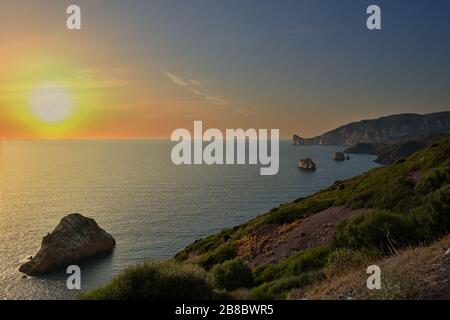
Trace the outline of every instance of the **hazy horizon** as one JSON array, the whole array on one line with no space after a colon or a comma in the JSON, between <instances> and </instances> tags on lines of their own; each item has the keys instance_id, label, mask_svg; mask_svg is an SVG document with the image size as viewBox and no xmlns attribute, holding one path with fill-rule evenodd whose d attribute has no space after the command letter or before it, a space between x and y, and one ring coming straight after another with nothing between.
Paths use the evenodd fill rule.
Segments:
<instances>
[{"instance_id":1,"label":"hazy horizon","mask_svg":"<svg viewBox=\"0 0 450 320\"><path fill-rule=\"evenodd\" d=\"M165 140L170 139L170 136L152 136L145 137L147 136L113 137L94 137L96 136L88 137L29 137L25 138L15 137L1 137L0 135L0 140L9 141L75 141L82 141L86 140L99 141L104 141L143 140ZM450 110L443 110L430 113L410 113L392 114L371 119L362 119L352 122L339 124L335 127L327 130L321 133L314 136L300 136L303 138L313 138L321 135L338 128L352 123L356 123L363 120L375 120L389 116L396 115L411 114L422 115L426 115L430 114L450 112ZM295 131L290 134L285 134L283 135L280 131L280 140L291 140L293 135L297 134ZM245 130L249 128L241 128ZM260 128L253 128L258 130ZM191 128L187 128L190 131ZM210 128L204 128L205 130Z\"/></svg>"}]
</instances>

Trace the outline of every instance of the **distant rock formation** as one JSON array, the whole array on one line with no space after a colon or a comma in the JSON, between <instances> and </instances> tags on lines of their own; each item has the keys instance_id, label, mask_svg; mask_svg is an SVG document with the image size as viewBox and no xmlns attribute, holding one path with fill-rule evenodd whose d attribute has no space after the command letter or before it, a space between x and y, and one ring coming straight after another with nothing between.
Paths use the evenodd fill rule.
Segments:
<instances>
[{"instance_id":1,"label":"distant rock formation","mask_svg":"<svg viewBox=\"0 0 450 320\"><path fill-rule=\"evenodd\" d=\"M314 171L317 169L316 165L311 158L307 158L305 159L300 159L298 162L299 169L300 168L305 170Z\"/></svg>"},{"instance_id":2,"label":"distant rock formation","mask_svg":"<svg viewBox=\"0 0 450 320\"><path fill-rule=\"evenodd\" d=\"M424 115L414 114L402 114L389 116L371 120L365 120L348 124L313 138L301 138L296 140L301 145L344 145L351 146L360 143L396 143L421 138L433 134L450 132L450 112L441 112Z\"/></svg>"},{"instance_id":3,"label":"distant rock formation","mask_svg":"<svg viewBox=\"0 0 450 320\"><path fill-rule=\"evenodd\" d=\"M344 161L345 159L345 154L342 152L335 152L333 156L333 159L336 161Z\"/></svg>"},{"instance_id":4,"label":"distant rock formation","mask_svg":"<svg viewBox=\"0 0 450 320\"><path fill-rule=\"evenodd\" d=\"M386 144L374 143L362 143L348 148L343 152L351 154L370 154L378 156L375 162L388 165L393 163L402 158L407 157L420 150L430 145L435 141L443 137L443 134L434 134L423 138L399 143Z\"/></svg>"},{"instance_id":5,"label":"distant rock formation","mask_svg":"<svg viewBox=\"0 0 450 320\"><path fill-rule=\"evenodd\" d=\"M300 145L301 143L301 139L302 141L301 137L295 134L293 136L293 145Z\"/></svg>"},{"instance_id":6,"label":"distant rock formation","mask_svg":"<svg viewBox=\"0 0 450 320\"><path fill-rule=\"evenodd\" d=\"M83 215L75 213L76 214L70 214L62 219L54 231L43 238L40 250L37 254L28 261L21 265L19 271L28 275L33 276L41 275L67 266L85 258L112 251L116 243L114 238L109 234L98 226L94 219L84 217Z\"/></svg>"}]
</instances>

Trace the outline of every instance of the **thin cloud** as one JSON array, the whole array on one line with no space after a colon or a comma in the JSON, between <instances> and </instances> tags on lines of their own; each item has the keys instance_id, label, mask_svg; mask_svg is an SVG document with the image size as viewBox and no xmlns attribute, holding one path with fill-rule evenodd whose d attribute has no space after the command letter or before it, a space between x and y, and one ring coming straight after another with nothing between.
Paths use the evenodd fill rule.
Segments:
<instances>
[{"instance_id":1,"label":"thin cloud","mask_svg":"<svg viewBox=\"0 0 450 320\"><path fill-rule=\"evenodd\" d=\"M199 87L202 87L202 83L192 79L188 80L190 81L190 83L195 85Z\"/></svg>"},{"instance_id":2,"label":"thin cloud","mask_svg":"<svg viewBox=\"0 0 450 320\"><path fill-rule=\"evenodd\" d=\"M232 104L229 101L221 97L210 94L206 88L205 90L203 83L199 81L194 79L190 79L184 80L179 76L169 72L165 72L165 76L175 85L183 88L190 92L194 97L199 98L217 105L223 106Z\"/></svg>"},{"instance_id":3,"label":"thin cloud","mask_svg":"<svg viewBox=\"0 0 450 320\"><path fill-rule=\"evenodd\" d=\"M200 99L204 102L211 103L216 106L220 107L224 107L229 110L233 110L237 113L242 116L250 116L256 113L256 108L253 106L249 106L247 103L237 102L236 101L232 102L226 99L216 95L211 94L205 87L206 86L202 82L192 78L192 75L188 74L189 78L184 80L181 76L168 72L164 74L171 82L173 84L184 89L194 96L195 98Z\"/></svg>"},{"instance_id":4,"label":"thin cloud","mask_svg":"<svg viewBox=\"0 0 450 320\"><path fill-rule=\"evenodd\" d=\"M177 76L171 73L165 73L165 74L172 82L174 84L181 87L187 87L188 85L188 83L187 83L183 80Z\"/></svg>"}]
</instances>

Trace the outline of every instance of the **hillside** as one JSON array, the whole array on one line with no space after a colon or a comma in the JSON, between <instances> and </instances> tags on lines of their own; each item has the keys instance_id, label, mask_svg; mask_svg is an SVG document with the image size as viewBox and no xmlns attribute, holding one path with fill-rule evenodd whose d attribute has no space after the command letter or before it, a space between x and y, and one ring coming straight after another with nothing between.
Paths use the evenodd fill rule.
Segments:
<instances>
[{"instance_id":1,"label":"hillside","mask_svg":"<svg viewBox=\"0 0 450 320\"><path fill-rule=\"evenodd\" d=\"M196 241L178 254L172 262L170 269L180 270L181 274L176 277L190 277L189 272L193 273L199 278L198 282L207 289L204 294L210 297L273 299L295 298L317 285L332 286L325 281L345 270L355 270L374 261L383 261L406 248L427 245L450 233L450 134L406 159L402 159L389 166L377 168L349 180L337 181L330 187L306 198L300 198L291 203L281 205L249 222ZM147 289L160 284L158 279L167 277L164 262L162 266L138 267L126 270L109 285L83 297L88 299L123 298L142 298ZM326 292L317 288L310 292L311 297L317 297L314 292ZM410 267L419 271L423 266L417 264ZM198 269L185 271L187 265ZM181 287L179 296L186 294ZM402 279L392 278L393 283ZM191 298L203 298L200 294ZM141 287L140 282L145 283L145 288ZM150 295L157 299L159 295Z\"/></svg>"},{"instance_id":2,"label":"hillside","mask_svg":"<svg viewBox=\"0 0 450 320\"><path fill-rule=\"evenodd\" d=\"M365 265L374 264L379 266L383 272L381 280L382 284L381 290L369 291L363 286L368 276L362 265L348 266L336 274L330 275L322 281L304 289L295 289L289 293L288 299L356 299L360 300L373 299L405 299L450 300L450 235L432 245L402 250L391 256L376 260L366 262Z\"/></svg>"},{"instance_id":3,"label":"hillside","mask_svg":"<svg viewBox=\"0 0 450 320\"><path fill-rule=\"evenodd\" d=\"M326 145L345 145L352 146L361 143L393 143L422 138L429 135L439 133L446 133L450 132L450 112L441 112L424 115L414 114L403 114L393 115L376 119L359 121L345 125L316 137L310 138L301 138L296 134L293 139L294 144L301 145L313 145L317 144Z\"/></svg>"}]
</instances>

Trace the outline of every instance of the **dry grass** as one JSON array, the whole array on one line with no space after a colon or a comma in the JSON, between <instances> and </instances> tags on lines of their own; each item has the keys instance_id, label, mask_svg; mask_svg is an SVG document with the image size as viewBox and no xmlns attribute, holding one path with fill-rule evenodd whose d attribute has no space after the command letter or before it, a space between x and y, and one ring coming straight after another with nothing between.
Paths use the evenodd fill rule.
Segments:
<instances>
[{"instance_id":1,"label":"dry grass","mask_svg":"<svg viewBox=\"0 0 450 320\"><path fill-rule=\"evenodd\" d=\"M251 290L245 288L241 288L231 292L230 294L232 299L235 300L252 300L253 298L251 294Z\"/></svg>"},{"instance_id":2,"label":"dry grass","mask_svg":"<svg viewBox=\"0 0 450 320\"><path fill-rule=\"evenodd\" d=\"M356 299L360 300L373 299L450 299L450 254L445 255L445 251L450 247L450 235L428 247L419 247L402 251L390 257L371 263L380 266L381 270L382 286L381 290L369 290L366 286L367 275L365 267L351 270L343 270L335 276L329 276L324 280L317 284L303 290L295 290L289 294L288 299Z\"/></svg>"}]
</instances>

